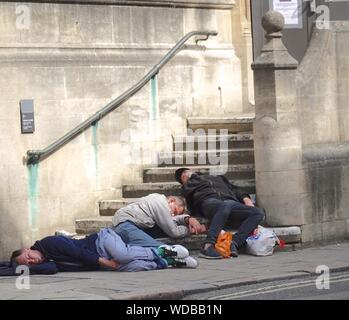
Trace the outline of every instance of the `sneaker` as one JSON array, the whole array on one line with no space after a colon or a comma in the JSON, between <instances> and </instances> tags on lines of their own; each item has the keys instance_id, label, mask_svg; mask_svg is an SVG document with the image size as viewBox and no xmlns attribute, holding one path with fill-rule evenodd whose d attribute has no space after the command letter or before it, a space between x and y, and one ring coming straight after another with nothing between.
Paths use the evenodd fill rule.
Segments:
<instances>
[{"instance_id":1,"label":"sneaker","mask_svg":"<svg viewBox=\"0 0 349 320\"><path fill-rule=\"evenodd\" d=\"M210 246L205 250L204 251L204 246L200 251L200 252L199 256L203 258L210 259L221 259L224 257L214 248L213 244L212 246Z\"/></svg>"},{"instance_id":2,"label":"sneaker","mask_svg":"<svg viewBox=\"0 0 349 320\"><path fill-rule=\"evenodd\" d=\"M163 258L168 258L170 257L178 259L183 259L189 256L189 252L184 246L178 245L163 245L159 247L158 250L159 255Z\"/></svg>"},{"instance_id":3,"label":"sneaker","mask_svg":"<svg viewBox=\"0 0 349 320\"><path fill-rule=\"evenodd\" d=\"M239 254L237 246L235 242L232 242L231 245L230 250L231 248L231 256L235 258L238 257Z\"/></svg>"},{"instance_id":4,"label":"sneaker","mask_svg":"<svg viewBox=\"0 0 349 320\"><path fill-rule=\"evenodd\" d=\"M194 258L190 256L187 257L183 259L172 259L174 260L174 264L172 264L173 267L180 268L193 268L193 269L197 268L198 264L198 261Z\"/></svg>"}]
</instances>

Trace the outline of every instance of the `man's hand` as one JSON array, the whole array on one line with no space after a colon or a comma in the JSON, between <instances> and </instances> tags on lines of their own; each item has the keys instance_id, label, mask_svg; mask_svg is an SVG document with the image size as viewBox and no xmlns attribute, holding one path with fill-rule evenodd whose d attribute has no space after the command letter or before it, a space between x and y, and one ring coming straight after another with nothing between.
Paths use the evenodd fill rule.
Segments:
<instances>
[{"instance_id":1,"label":"man's hand","mask_svg":"<svg viewBox=\"0 0 349 320\"><path fill-rule=\"evenodd\" d=\"M247 197L246 196L243 200L245 205L249 206L254 207L254 205L251 199Z\"/></svg>"},{"instance_id":2,"label":"man's hand","mask_svg":"<svg viewBox=\"0 0 349 320\"><path fill-rule=\"evenodd\" d=\"M208 230L206 225L205 224L201 224L201 228L200 229L199 234L202 234L207 233Z\"/></svg>"},{"instance_id":3,"label":"man's hand","mask_svg":"<svg viewBox=\"0 0 349 320\"><path fill-rule=\"evenodd\" d=\"M107 268L116 270L119 266L120 264L115 260L109 260L105 258L100 257L99 259L99 263L102 267L106 267Z\"/></svg>"},{"instance_id":4,"label":"man's hand","mask_svg":"<svg viewBox=\"0 0 349 320\"><path fill-rule=\"evenodd\" d=\"M206 232L206 228L205 226L200 224L200 222L196 219L192 217L191 216L188 220L188 227L191 234L198 234Z\"/></svg>"}]
</instances>

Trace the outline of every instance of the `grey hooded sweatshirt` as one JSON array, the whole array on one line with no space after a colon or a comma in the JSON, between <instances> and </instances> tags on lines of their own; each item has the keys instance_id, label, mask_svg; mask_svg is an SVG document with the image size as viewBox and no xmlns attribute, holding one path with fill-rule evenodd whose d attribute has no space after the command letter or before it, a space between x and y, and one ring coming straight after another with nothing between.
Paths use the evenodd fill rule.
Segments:
<instances>
[{"instance_id":1,"label":"grey hooded sweatshirt","mask_svg":"<svg viewBox=\"0 0 349 320\"><path fill-rule=\"evenodd\" d=\"M147 229L152 228L156 225L160 227L166 234L172 238L180 238L189 235L189 230L185 223L185 218L189 215L179 215L172 218L170 208L165 195L155 193L141 198L137 201L117 210L112 219L113 226L116 226L123 222L128 221L132 222L141 229Z\"/></svg>"}]
</instances>

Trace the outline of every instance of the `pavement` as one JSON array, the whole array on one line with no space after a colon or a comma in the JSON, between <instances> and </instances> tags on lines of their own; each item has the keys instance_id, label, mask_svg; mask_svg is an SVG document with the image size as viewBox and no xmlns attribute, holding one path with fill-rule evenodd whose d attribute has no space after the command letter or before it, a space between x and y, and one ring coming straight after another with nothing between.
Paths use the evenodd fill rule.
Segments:
<instances>
[{"instance_id":1,"label":"pavement","mask_svg":"<svg viewBox=\"0 0 349 320\"><path fill-rule=\"evenodd\" d=\"M292 279L271 281L257 284L244 285L201 293L199 293L187 296L186 299L195 300L200 300L199 305L203 299L207 301L218 300L236 300L267 300L271 301L280 300L349 300L349 270L342 272L332 272L328 273L322 272L322 276L316 275L315 276L309 275Z\"/></svg>"},{"instance_id":2,"label":"pavement","mask_svg":"<svg viewBox=\"0 0 349 320\"><path fill-rule=\"evenodd\" d=\"M268 257L258 257L241 254L237 259L209 260L198 257L199 265L198 269L178 269L172 268L161 270L131 273L115 272L92 272L60 273L48 276L29 276L29 289L17 289L16 284L27 284L26 280L15 277L0 277L0 300L52 300L56 299L73 300L103 300L182 299L191 294L243 285L260 283L285 279L294 279L316 273L316 268L321 265L327 265L331 271L342 271L349 270L349 242L337 243L320 247L301 248L294 251L279 251Z\"/></svg>"}]
</instances>

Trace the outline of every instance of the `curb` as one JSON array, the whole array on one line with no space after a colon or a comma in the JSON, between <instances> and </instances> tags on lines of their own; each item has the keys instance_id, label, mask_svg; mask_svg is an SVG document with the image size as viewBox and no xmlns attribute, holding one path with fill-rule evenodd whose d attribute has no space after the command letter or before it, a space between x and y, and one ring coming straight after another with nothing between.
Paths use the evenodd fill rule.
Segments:
<instances>
[{"instance_id":1,"label":"curb","mask_svg":"<svg viewBox=\"0 0 349 320\"><path fill-rule=\"evenodd\" d=\"M203 293L215 290L219 290L237 287L248 285L252 285L277 281L297 279L306 276L314 276L319 275L314 272L310 272L303 270L305 271L299 271L300 274L293 274L268 278L263 278L254 280L237 282L228 282L224 284L218 285L214 288L210 287L205 287L198 289L190 289L184 290L184 297L194 294ZM349 271L349 265L344 267L330 268L330 272L333 273Z\"/></svg>"},{"instance_id":2,"label":"curb","mask_svg":"<svg viewBox=\"0 0 349 320\"><path fill-rule=\"evenodd\" d=\"M195 294L208 292L214 290L218 290L232 288L246 285L250 285L270 282L290 279L294 279L301 278L305 276L312 276L317 275L315 272L304 271L300 274L293 274L275 277L268 278L264 278L253 280L237 282L228 282L224 284L219 285L218 283L216 287L209 286L198 289L186 289L182 290L174 288L156 288L149 290L142 290L131 292L119 293L110 295L109 298L112 300L180 300L190 295ZM330 269L330 272L343 272L349 270L349 266L344 267L339 267Z\"/></svg>"},{"instance_id":3,"label":"curb","mask_svg":"<svg viewBox=\"0 0 349 320\"><path fill-rule=\"evenodd\" d=\"M179 300L183 298L184 296L184 291L179 289L171 288L165 288L161 287L163 288L155 288L148 290L142 290L138 291L121 293L113 294L109 296L111 300Z\"/></svg>"}]
</instances>

